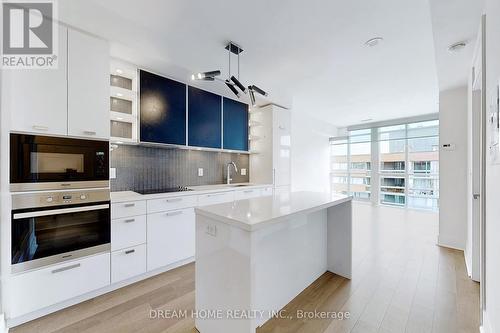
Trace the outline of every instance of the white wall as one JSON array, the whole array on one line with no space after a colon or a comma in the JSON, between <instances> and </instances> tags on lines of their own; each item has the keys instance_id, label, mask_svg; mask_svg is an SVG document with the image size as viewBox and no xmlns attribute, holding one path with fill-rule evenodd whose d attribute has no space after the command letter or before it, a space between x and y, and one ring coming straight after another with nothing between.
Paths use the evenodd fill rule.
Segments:
<instances>
[{"instance_id":1,"label":"white wall","mask_svg":"<svg viewBox=\"0 0 500 333\"><path fill-rule=\"evenodd\" d=\"M439 234L438 243L443 246L460 249L464 250L466 241L467 223L467 145L467 110L468 106L467 101L467 86L453 89L440 92L439 105L439 115L440 145L450 143L455 145L455 149L451 151L447 151L440 148L440 164L439 181L440 185L439 222Z\"/></svg>"},{"instance_id":2,"label":"white wall","mask_svg":"<svg viewBox=\"0 0 500 333\"><path fill-rule=\"evenodd\" d=\"M336 127L323 121L320 121L296 110L292 110L292 139L291 162L292 166L291 179L291 186L293 190L330 191L330 154L329 137L336 135Z\"/></svg>"},{"instance_id":3,"label":"white wall","mask_svg":"<svg viewBox=\"0 0 500 333\"><path fill-rule=\"evenodd\" d=\"M500 252L500 164L491 165L488 155L486 163L486 242L486 252L485 256L486 264L486 292L485 323L484 327L486 333L500 332L500 264L498 259ZM496 0L486 0L486 84L486 102L487 111L489 112L491 102L493 98L500 75L500 1ZM490 142L490 131L487 127L487 143Z\"/></svg>"}]
</instances>

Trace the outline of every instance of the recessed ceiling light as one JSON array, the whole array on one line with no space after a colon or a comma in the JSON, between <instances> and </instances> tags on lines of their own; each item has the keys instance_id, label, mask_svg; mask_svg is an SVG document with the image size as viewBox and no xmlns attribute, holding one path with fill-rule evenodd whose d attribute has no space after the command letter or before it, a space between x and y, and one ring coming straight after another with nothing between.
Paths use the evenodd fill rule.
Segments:
<instances>
[{"instance_id":1,"label":"recessed ceiling light","mask_svg":"<svg viewBox=\"0 0 500 333\"><path fill-rule=\"evenodd\" d=\"M121 74L123 73L123 70L119 69L116 69L116 73Z\"/></svg>"},{"instance_id":2,"label":"recessed ceiling light","mask_svg":"<svg viewBox=\"0 0 500 333\"><path fill-rule=\"evenodd\" d=\"M375 37L370 39L365 42L365 46L372 47L377 46L379 44L383 41L383 38L381 37Z\"/></svg>"},{"instance_id":3,"label":"recessed ceiling light","mask_svg":"<svg viewBox=\"0 0 500 333\"><path fill-rule=\"evenodd\" d=\"M448 49L449 52L458 52L464 49L467 45L467 41L461 41L456 43L455 43L449 46Z\"/></svg>"}]
</instances>

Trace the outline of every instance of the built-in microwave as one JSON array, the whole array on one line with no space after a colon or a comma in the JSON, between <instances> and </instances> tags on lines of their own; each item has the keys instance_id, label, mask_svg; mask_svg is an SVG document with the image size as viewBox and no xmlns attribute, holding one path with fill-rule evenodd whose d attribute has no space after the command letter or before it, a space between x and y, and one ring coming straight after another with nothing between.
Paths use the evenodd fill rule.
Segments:
<instances>
[{"instance_id":1,"label":"built-in microwave","mask_svg":"<svg viewBox=\"0 0 500 333\"><path fill-rule=\"evenodd\" d=\"M12 274L86 256L110 251L110 232L111 226L109 189L92 189L49 192L35 192L12 195L11 238L11 260Z\"/></svg>"},{"instance_id":2,"label":"built-in microwave","mask_svg":"<svg viewBox=\"0 0 500 333\"><path fill-rule=\"evenodd\" d=\"M98 188L109 187L109 141L104 141L34 135L10 133L10 191L56 190L74 188Z\"/></svg>"}]
</instances>

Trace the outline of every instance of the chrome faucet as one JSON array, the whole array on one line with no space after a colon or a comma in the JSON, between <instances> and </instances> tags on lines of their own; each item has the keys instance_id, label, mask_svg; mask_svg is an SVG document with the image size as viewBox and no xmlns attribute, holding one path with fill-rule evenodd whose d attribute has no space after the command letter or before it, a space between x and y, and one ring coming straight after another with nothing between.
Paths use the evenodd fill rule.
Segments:
<instances>
[{"instance_id":1,"label":"chrome faucet","mask_svg":"<svg viewBox=\"0 0 500 333\"><path fill-rule=\"evenodd\" d=\"M232 179L230 174L230 170L231 164L234 168L235 172L238 172L238 169L235 163L235 162L232 161L227 164L227 183L228 185L231 184Z\"/></svg>"}]
</instances>

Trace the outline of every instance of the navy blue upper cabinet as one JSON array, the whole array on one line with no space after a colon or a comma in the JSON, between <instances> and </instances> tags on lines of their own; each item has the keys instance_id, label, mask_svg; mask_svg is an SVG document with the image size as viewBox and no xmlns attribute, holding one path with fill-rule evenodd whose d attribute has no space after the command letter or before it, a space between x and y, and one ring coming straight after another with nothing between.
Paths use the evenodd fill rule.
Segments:
<instances>
[{"instance_id":1,"label":"navy blue upper cabinet","mask_svg":"<svg viewBox=\"0 0 500 333\"><path fill-rule=\"evenodd\" d=\"M144 142L148 142L183 145L186 145L186 85L182 83L175 81L141 70L140 73L140 141Z\"/></svg>"},{"instance_id":2,"label":"navy blue upper cabinet","mask_svg":"<svg viewBox=\"0 0 500 333\"><path fill-rule=\"evenodd\" d=\"M221 148L221 141L222 127L221 123L222 113L222 100L221 96L199 89L189 86L188 89L188 145L192 146L214 148Z\"/></svg>"},{"instance_id":3,"label":"navy blue upper cabinet","mask_svg":"<svg viewBox=\"0 0 500 333\"><path fill-rule=\"evenodd\" d=\"M228 98L223 98L223 148L226 149L248 151L248 105Z\"/></svg>"}]
</instances>

